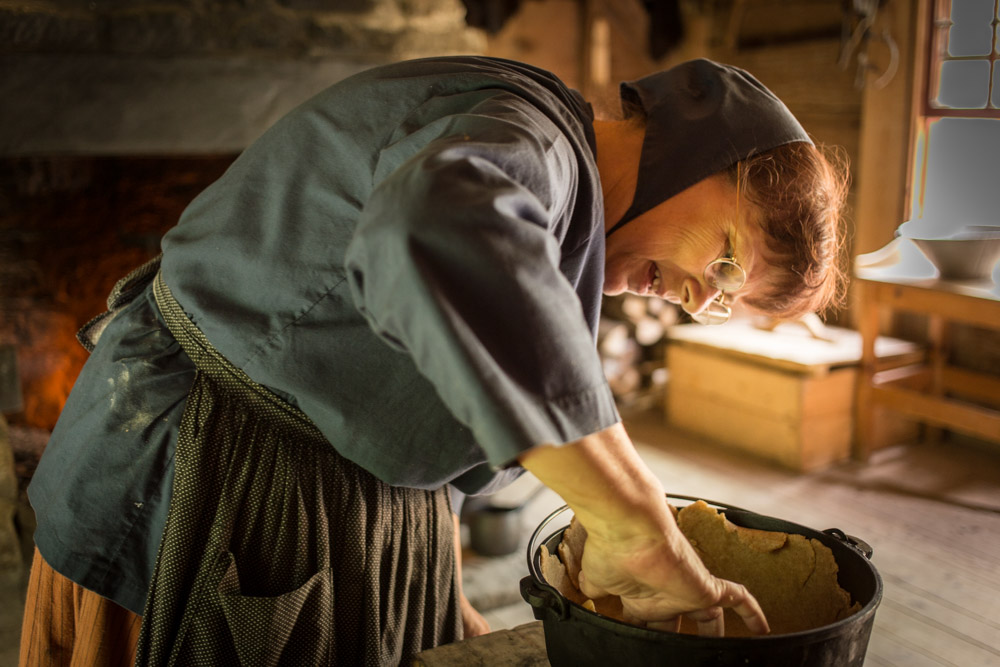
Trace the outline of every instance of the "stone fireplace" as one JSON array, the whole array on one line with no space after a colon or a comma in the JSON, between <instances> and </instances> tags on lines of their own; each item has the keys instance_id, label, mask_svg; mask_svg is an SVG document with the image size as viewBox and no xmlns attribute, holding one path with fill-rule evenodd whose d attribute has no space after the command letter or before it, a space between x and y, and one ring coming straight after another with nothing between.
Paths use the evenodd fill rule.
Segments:
<instances>
[{"instance_id":1,"label":"stone fireplace","mask_svg":"<svg viewBox=\"0 0 1000 667\"><path fill-rule=\"evenodd\" d=\"M119 277L158 252L159 240L190 200L220 175L240 151L289 109L342 77L380 63L412 57L484 51L485 33L466 24L466 6L458 0L189 0L114 2L107 0L58 0L36 3L0 1L0 159L0 343L15 346L23 399L21 410L5 415L12 424L51 430L86 355L73 336L79 327L104 309L104 297Z\"/></svg>"},{"instance_id":2,"label":"stone fireplace","mask_svg":"<svg viewBox=\"0 0 1000 667\"><path fill-rule=\"evenodd\" d=\"M79 326L104 310L106 294L117 279L158 252L159 238L176 220L186 204L224 171L234 156L225 154L187 157L156 156L41 156L4 158L0 163L0 216L3 220L0 274L4 290L0 302L0 341L15 346L21 383L21 409L8 419L31 427L51 429L87 354L74 338Z\"/></svg>"}]
</instances>

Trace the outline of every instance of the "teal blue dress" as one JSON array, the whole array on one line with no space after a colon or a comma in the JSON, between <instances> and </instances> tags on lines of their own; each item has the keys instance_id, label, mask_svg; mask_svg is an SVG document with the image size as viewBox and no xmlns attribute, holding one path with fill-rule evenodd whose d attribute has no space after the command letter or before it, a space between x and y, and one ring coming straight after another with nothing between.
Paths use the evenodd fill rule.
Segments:
<instances>
[{"instance_id":1,"label":"teal blue dress","mask_svg":"<svg viewBox=\"0 0 1000 667\"><path fill-rule=\"evenodd\" d=\"M594 345L603 281L604 223L590 107L549 73L518 63L478 57L444 57L378 67L335 84L279 121L241 155L221 178L193 201L163 240L162 278L189 319L231 364L307 417L335 451L389 486L431 490L450 484L469 494L494 490L517 475L516 457L534 445L568 443L620 420ZM125 306L104 330L65 407L28 491L39 522L35 542L46 561L61 574L141 614L169 507L178 428L197 369L168 330L149 288Z\"/></svg>"}]
</instances>

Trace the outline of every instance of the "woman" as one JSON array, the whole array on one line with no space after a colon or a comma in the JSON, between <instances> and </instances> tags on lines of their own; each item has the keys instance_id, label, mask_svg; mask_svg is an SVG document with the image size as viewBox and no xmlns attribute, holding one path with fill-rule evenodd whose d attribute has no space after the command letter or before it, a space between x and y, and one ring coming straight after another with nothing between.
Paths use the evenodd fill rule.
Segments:
<instances>
[{"instance_id":1,"label":"woman","mask_svg":"<svg viewBox=\"0 0 1000 667\"><path fill-rule=\"evenodd\" d=\"M677 530L658 483L638 457L621 425L593 343L602 293L653 293L719 321L735 297L775 315L811 311L829 301L836 279L838 187L832 171L783 104L745 72L702 60L622 86L632 119L596 123L583 100L548 73L510 61L456 56L379 67L338 83L288 115L241 155L223 177L195 200L163 241L163 259L135 272L112 293L109 311L81 333L94 346L28 491L38 518L36 554L22 640L22 664L40 664L45 653L74 653L87 663L135 658L136 664L396 664L483 624L459 592L448 484L465 493L489 493L528 469L567 501L589 532L582 582L587 594L618 593L635 619L666 628L686 613L708 634L720 634L722 607L733 607L756 633L768 630L759 606L743 587L710 576ZM51 610L76 599L76 622L60 623Z\"/></svg>"}]
</instances>

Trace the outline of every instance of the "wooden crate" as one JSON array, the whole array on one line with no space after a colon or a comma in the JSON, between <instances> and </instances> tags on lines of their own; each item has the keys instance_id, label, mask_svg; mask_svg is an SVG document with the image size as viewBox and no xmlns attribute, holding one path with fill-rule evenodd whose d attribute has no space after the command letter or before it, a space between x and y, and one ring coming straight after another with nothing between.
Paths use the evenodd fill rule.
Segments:
<instances>
[{"instance_id":1,"label":"wooden crate","mask_svg":"<svg viewBox=\"0 0 1000 667\"><path fill-rule=\"evenodd\" d=\"M748 322L732 322L722 327L681 325L670 328L666 362L669 375L666 390L666 416L671 425L800 471L814 470L849 457L852 449L855 388L861 351L861 338L855 331L826 327L829 340L817 340L803 327L786 323L771 331L758 330ZM923 355L919 347L909 342L883 337L876 346L878 357L889 365L916 363ZM915 424L884 413L879 416L881 438L896 441L916 436Z\"/></svg>"}]
</instances>

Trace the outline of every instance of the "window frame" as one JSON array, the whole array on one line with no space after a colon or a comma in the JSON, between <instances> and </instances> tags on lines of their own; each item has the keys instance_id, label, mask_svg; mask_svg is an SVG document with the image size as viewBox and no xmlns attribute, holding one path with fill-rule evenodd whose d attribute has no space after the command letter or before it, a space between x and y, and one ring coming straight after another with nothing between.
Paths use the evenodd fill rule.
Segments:
<instances>
[{"instance_id":1,"label":"window frame","mask_svg":"<svg viewBox=\"0 0 1000 667\"><path fill-rule=\"evenodd\" d=\"M1000 107L990 107L996 94L994 80L998 78L996 73L1000 67L1000 20L997 15L1000 10L1000 0L993 0L994 4L992 22L992 47L988 56L951 56L947 54L946 49L948 30L952 24L951 13L952 0L931 0L928 4L927 28L930 45L927 56L921 113L926 119L949 118L993 118L1000 119ZM969 61L972 60L987 60L990 64L990 75L988 79L987 106L982 108L960 108L938 107L933 104L939 82L939 75L942 63L950 61Z\"/></svg>"}]
</instances>

